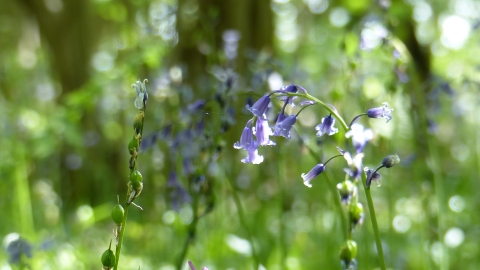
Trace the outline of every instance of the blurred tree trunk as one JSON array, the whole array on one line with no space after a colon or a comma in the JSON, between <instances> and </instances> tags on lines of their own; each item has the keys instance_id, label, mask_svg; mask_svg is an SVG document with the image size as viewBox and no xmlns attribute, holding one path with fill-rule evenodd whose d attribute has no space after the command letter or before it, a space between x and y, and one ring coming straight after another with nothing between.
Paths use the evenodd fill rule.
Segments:
<instances>
[{"instance_id":1,"label":"blurred tree trunk","mask_svg":"<svg viewBox=\"0 0 480 270\"><path fill-rule=\"evenodd\" d=\"M62 1L59 9L54 12L48 9L44 1L26 0L21 0L22 7L36 20L42 39L49 49L50 62L52 66L53 77L58 79L61 85L61 93L58 101L69 110L80 110L81 117L78 123L73 123L81 132L90 131L101 132L102 127L97 120L96 106L86 108L80 105L74 108L68 102L69 97L77 91L82 91L90 79L90 65L93 54L96 50L106 22L99 18L91 1L78 0ZM63 218L68 218L67 214L72 213L71 209L76 207L81 203L96 205L105 201L104 195L106 189L104 176L108 175L113 179L127 179L121 172L127 172L120 166L128 164L119 160L121 156L119 147L106 147L105 139L101 138L98 144L94 147L80 146L71 145L65 138L62 142L59 156L60 168L60 180L57 184L62 201ZM73 154L83 156L82 165L79 169L69 169L67 160ZM109 187L113 191L117 187ZM111 199L115 198L114 192ZM99 94L101 89L97 89Z\"/></svg>"},{"instance_id":2,"label":"blurred tree trunk","mask_svg":"<svg viewBox=\"0 0 480 270\"><path fill-rule=\"evenodd\" d=\"M227 1L223 0L179 0L179 7L177 12L178 24L177 28L179 40L174 52L172 63L180 63L187 67L188 76L187 81L195 87L195 83L204 75L209 64L218 64L218 55L222 48L223 41L222 36L224 31L230 29L239 31L241 37L239 42L238 55L236 62L236 71L243 76L247 73L247 60L244 55L248 50L252 49L257 52L265 50L273 52L273 16L269 0L231 0ZM186 12L198 4L198 11L195 16ZM206 45L209 49L210 55L202 54L199 48Z\"/></svg>"},{"instance_id":3,"label":"blurred tree trunk","mask_svg":"<svg viewBox=\"0 0 480 270\"><path fill-rule=\"evenodd\" d=\"M96 15L90 1L75 0L69 1L62 1L61 9L57 12L53 12L48 10L44 1L22 0L25 8L36 20L42 37L49 45L54 67L62 86L62 94L65 94L82 86L88 81L89 74L88 70L91 57L97 46L100 35L99 27L100 19Z\"/></svg>"}]
</instances>

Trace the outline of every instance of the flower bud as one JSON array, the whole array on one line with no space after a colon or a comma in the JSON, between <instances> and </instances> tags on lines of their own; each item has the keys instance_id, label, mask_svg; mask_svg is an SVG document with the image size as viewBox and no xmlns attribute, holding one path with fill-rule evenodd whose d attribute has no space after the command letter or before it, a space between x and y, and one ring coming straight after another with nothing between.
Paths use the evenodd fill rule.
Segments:
<instances>
[{"instance_id":1,"label":"flower bud","mask_svg":"<svg viewBox=\"0 0 480 270\"><path fill-rule=\"evenodd\" d=\"M130 141L128 145L128 149L130 154L133 155L134 155L135 152L138 152L139 146L139 140L135 137L133 137Z\"/></svg>"},{"instance_id":2,"label":"flower bud","mask_svg":"<svg viewBox=\"0 0 480 270\"><path fill-rule=\"evenodd\" d=\"M144 112L140 111L135 115L134 120L134 129L137 135L138 134L139 134L143 127Z\"/></svg>"},{"instance_id":3,"label":"flower bud","mask_svg":"<svg viewBox=\"0 0 480 270\"><path fill-rule=\"evenodd\" d=\"M350 199L354 191L355 185L349 180L345 180L344 182L337 184L337 188L341 197L341 202L347 204Z\"/></svg>"},{"instance_id":4,"label":"flower bud","mask_svg":"<svg viewBox=\"0 0 480 270\"><path fill-rule=\"evenodd\" d=\"M111 214L112 216L113 221L114 219L115 224L120 225L122 222L123 221L125 212L123 206L119 204L117 204L112 210Z\"/></svg>"},{"instance_id":5,"label":"flower bud","mask_svg":"<svg viewBox=\"0 0 480 270\"><path fill-rule=\"evenodd\" d=\"M143 178L141 174L138 170L134 170L131 174L130 176L130 180L128 184L128 189L129 199L127 200L127 204L128 204L132 203L135 198L139 196L143 189Z\"/></svg>"},{"instance_id":6,"label":"flower bud","mask_svg":"<svg viewBox=\"0 0 480 270\"><path fill-rule=\"evenodd\" d=\"M111 269L114 267L115 263L115 255L113 251L111 249L111 241L109 247L103 254L101 258L102 266L103 264L103 269Z\"/></svg>"},{"instance_id":7,"label":"flower bud","mask_svg":"<svg viewBox=\"0 0 480 270\"><path fill-rule=\"evenodd\" d=\"M345 245L341 248L340 253L339 255L341 260L348 262L352 261L356 256L357 252L357 246L356 242L352 240L348 240Z\"/></svg>"},{"instance_id":8,"label":"flower bud","mask_svg":"<svg viewBox=\"0 0 480 270\"><path fill-rule=\"evenodd\" d=\"M141 173L137 170L135 170L131 173L130 178L130 180L133 188L136 189L137 189L141 186L143 186L142 181L143 183L143 178Z\"/></svg>"},{"instance_id":9,"label":"flower bud","mask_svg":"<svg viewBox=\"0 0 480 270\"><path fill-rule=\"evenodd\" d=\"M350 217L354 225L361 224L362 224L363 220L364 213L363 206L361 203L356 203L358 204L352 204L350 207Z\"/></svg>"},{"instance_id":10,"label":"flower bud","mask_svg":"<svg viewBox=\"0 0 480 270\"><path fill-rule=\"evenodd\" d=\"M390 155L383 159L382 164L384 167L389 168L393 167L396 164L400 163L400 157L399 159L398 155Z\"/></svg>"}]
</instances>

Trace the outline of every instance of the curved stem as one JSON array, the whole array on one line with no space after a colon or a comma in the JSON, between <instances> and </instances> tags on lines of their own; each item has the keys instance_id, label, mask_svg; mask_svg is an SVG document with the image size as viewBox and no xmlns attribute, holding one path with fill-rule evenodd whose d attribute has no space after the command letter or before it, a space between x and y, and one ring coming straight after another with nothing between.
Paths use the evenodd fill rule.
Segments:
<instances>
[{"instance_id":1,"label":"curved stem","mask_svg":"<svg viewBox=\"0 0 480 270\"><path fill-rule=\"evenodd\" d=\"M386 270L386 266L384 257L383 250L377 223L376 216L372 199L370 191L370 188L366 186L366 178L365 173L362 173L362 175L363 181L362 181L366 196L372 225L375 237L375 239L378 255L381 270Z\"/></svg>"},{"instance_id":2,"label":"curved stem","mask_svg":"<svg viewBox=\"0 0 480 270\"><path fill-rule=\"evenodd\" d=\"M336 155L327 160L324 164L325 167L329 162L335 158L339 157L343 157L343 155L341 154L337 155Z\"/></svg>"},{"instance_id":3,"label":"curved stem","mask_svg":"<svg viewBox=\"0 0 480 270\"><path fill-rule=\"evenodd\" d=\"M308 94L290 93L286 93L287 95L296 96L302 97L313 101L321 105L333 115L340 123L346 132L349 130L349 127L343 119L338 113L336 110L322 101Z\"/></svg>"},{"instance_id":4,"label":"curved stem","mask_svg":"<svg viewBox=\"0 0 480 270\"><path fill-rule=\"evenodd\" d=\"M365 182L366 187L369 189L371 184L371 179L375 174L375 173L379 172L377 171L385 166L383 164L381 165L374 170L368 177Z\"/></svg>"},{"instance_id":5,"label":"curved stem","mask_svg":"<svg viewBox=\"0 0 480 270\"><path fill-rule=\"evenodd\" d=\"M352 125L358 121L358 119L365 115L369 115L366 113L362 113L362 114L355 116L352 120L349 126L351 128Z\"/></svg>"}]
</instances>

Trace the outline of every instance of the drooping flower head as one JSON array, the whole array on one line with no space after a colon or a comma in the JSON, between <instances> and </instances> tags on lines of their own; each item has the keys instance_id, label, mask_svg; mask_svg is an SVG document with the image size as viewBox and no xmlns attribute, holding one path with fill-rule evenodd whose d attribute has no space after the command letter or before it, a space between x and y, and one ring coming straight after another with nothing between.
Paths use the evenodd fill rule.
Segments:
<instances>
[{"instance_id":1,"label":"drooping flower head","mask_svg":"<svg viewBox=\"0 0 480 270\"><path fill-rule=\"evenodd\" d=\"M251 146L247 151L249 151L248 152L247 156L243 159L242 158L241 162L246 163L259 164L263 162L264 158L263 156L258 154L258 151L256 147Z\"/></svg>"},{"instance_id":2,"label":"drooping flower head","mask_svg":"<svg viewBox=\"0 0 480 270\"><path fill-rule=\"evenodd\" d=\"M392 167L396 164L400 163L400 159L398 155L390 155L386 157L385 157L382 162L382 165L387 168L391 168Z\"/></svg>"},{"instance_id":3,"label":"drooping flower head","mask_svg":"<svg viewBox=\"0 0 480 270\"><path fill-rule=\"evenodd\" d=\"M366 174L366 180L367 178L366 185L368 187L370 187L371 183L372 182L373 182L378 186L376 187L380 187L382 182L381 175L373 169L368 168L370 167L365 167L364 170Z\"/></svg>"},{"instance_id":4,"label":"drooping flower head","mask_svg":"<svg viewBox=\"0 0 480 270\"><path fill-rule=\"evenodd\" d=\"M284 104L290 104L293 109L295 106L294 99L298 98L296 96L290 97L292 96L281 96L278 98L286 103ZM291 84L291 85L284 87L280 90L281 92L290 93L297 93L298 89L296 85L295 84Z\"/></svg>"},{"instance_id":5,"label":"drooping flower head","mask_svg":"<svg viewBox=\"0 0 480 270\"><path fill-rule=\"evenodd\" d=\"M257 102L253 104L253 106L246 105L246 108L259 118L262 118L266 111L271 100L269 95L264 95L264 96L260 98Z\"/></svg>"},{"instance_id":6,"label":"drooping flower head","mask_svg":"<svg viewBox=\"0 0 480 270\"><path fill-rule=\"evenodd\" d=\"M325 167L324 164L320 164L322 163L318 164L310 170L307 174L303 173L302 173L301 177L303 178L304 183L307 187L311 188L312 186L310 182L311 180L320 174L324 171L325 171Z\"/></svg>"},{"instance_id":7,"label":"drooping flower head","mask_svg":"<svg viewBox=\"0 0 480 270\"><path fill-rule=\"evenodd\" d=\"M296 122L297 118L296 115L285 116L283 113L278 117L274 130L273 135L276 136L282 136L288 139L292 136L290 136L290 131L293 126ZM283 119L284 120L279 121L282 117Z\"/></svg>"},{"instance_id":8,"label":"drooping flower head","mask_svg":"<svg viewBox=\"0 0 480 270\"><path fill-rule=\"evenodd\" d=\"M242 149L248 152L247 157L241 160L243 163L247 163L260 164L264 160L263 156L259 155L258 154L258 144L257 142L253 140L252 121L253 120L249 120L246 125L243 131L239 142L234 143L234 148L238 149Z\"/></svg>"},{"instance_id":9,"label":"drooping flower head","mask_svg":"<svg viewBox=\"0 0 480 270\"><path fill-rule=\"evenodd\" d=\"M368 110L367 112L367 116L370 118L384 118L387 120L387 124L392 118L391 113L393 110L394 109L387 109L388 107L388 103L386 102L384 102L382 107L373 108Z\"/></svg>"},{"instance_id":10,"label":"drooping flower head","mask_svg":"<svg viewBox=\"0 0 480 270\"><path fill-rule=\"evenodd\" d=\"M356 157L352 157L352 156L349 152L345 151L338 147L337 148L341 155L342 154L347 163L348 167L344 169L345 172L353 178L356 179L360 177L361 176L362 168L362 162L364 155L363 153L359 153L354 156Z\"/></svg>"},{"instance_id":11,"label":"drooping flower head","mask_svg":"<svg viewBox=\"0 0 480 270\"><path fill-rule=\"evenodd\" d=\"M146 79L142 82L139 80L134 83L136 84L132 84L132 86L136 91L136 98L134 104L137 109L141 109L146 105L148 98L148 94L146 90L145 82L148 82L148 80Z\"/></svg>"},{"instance_id":12,"label":"drooping flower head","mask_svg":"<svg viewBox=\"0 0 480 270\"><path fill-rule=\"evenodd\" d=\"M255 130L254 128L253 132L257 139L257 144L260 146L275 145L275 142L271 141L268 137L274 134L269 126L269 125L265 115L264 114L263 118L257 118Z\"/></svg>"},{"instance_id":13,"label":"drooping flower head","mask_svg":"<svg viewBox=\"0 0 480 270\"><path fill-rule=\"evenodd\" d=\"M334 127L335 121L335 119L330 115L323 118L322 119L322 123L316 126L315 129L316 130L317 130L316 136L319 137L324 136L322 135L326 134L330 136L336 134L338 131L338 129Z\"/></svg>"},{"instance_id":14,"label":"drooping flower head","mask_svg":"<svg viewBox=\"0 0 480 270\"><path fill-rule=\"evenodd\" d=\"M355 149L357 153L361 153L363 150L367 142L373 138L373 133L371 129L364 129L363 125L355 123L351 126L350 132L349 130L345 135L348 138L352 137L352 142Z\"/></svg>"},{"instance_id":15,"label":"drooping flower head","mask_svg":"<svg viewBox=\"0 0 480 270\"><path fill-rule=\"evenodd\" d=\"M234 146L235 149L242 149L247 150L254 144L253 137L252 124L252 120L249 120L246 125L243 131L241 136L240 141L235 143Z\"/></svg>"}]
</instances>

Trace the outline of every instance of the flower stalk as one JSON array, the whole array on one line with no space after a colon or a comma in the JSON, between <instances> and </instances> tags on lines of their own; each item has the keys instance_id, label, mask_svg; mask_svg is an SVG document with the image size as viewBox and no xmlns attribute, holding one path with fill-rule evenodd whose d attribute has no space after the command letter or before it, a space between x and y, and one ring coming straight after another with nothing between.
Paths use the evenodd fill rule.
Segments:
<instances>
[{"instance_id":1,"label":"flower stalk","mask_svg":"<svg viewBox=\"0 0 480 270\"><path fill-rule=\"evenodd\" d=\"M142 140L144 121L148 97L145 86L146 79L142 82L138 81L132 86L136 90L137 94L134 104L138 111L134 118L134 136L127 146L131 156L129 163L130 174L130 180L128 184L128 190L126 195L126 199L124 207L124 216L121 225L120 233L115 236L118 236L115 254L115 264L113 268L114 270L118 269L118 265L121 253L121 250L125 231L129 208L130 204L137 205L132 201L139 195L143 186L142 180L135 174L134 184L132 184L132 176L136 172L140 173L136 170L137 164L137 156Z\"/></svg>"},{"instance_id":2,"label":"flower stalk","mask_svg":"<svg viewBox=\"0 0 480 270\"><path fill-rule=\"evenodd\" d=\"M370 189L371 188L366 186L367 181L365 173L362 173L362 181L366 196L367 200L367 204L369 209L370 217L375 238L376 248L377 246L378 257L380 265L380 269L382 270L386 270L386 266L384 256L379 230L374 207ZM379 169L384 166L382 166L378 168L375 172ZM374 173L371 174L374 175Z\"/></svg>"}]
</instances>

